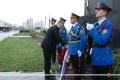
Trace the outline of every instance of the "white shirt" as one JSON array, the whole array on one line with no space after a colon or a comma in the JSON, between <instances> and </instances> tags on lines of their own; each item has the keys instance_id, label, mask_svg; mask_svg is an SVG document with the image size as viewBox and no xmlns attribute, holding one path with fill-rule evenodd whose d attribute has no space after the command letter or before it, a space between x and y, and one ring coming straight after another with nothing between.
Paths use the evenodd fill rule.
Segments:
<instances>
[{"instance_id":1,"label":"white shirt","mask_svg":"<svg viewBox=\"0 0 120 80\"><path fill-rule=\"evenodd\" d=\"M77 22L72 25L74 27L77 26L75 25L79 23Z\"/></svg>"},{"instance_id":2,"label":"white shirt","mask_svg":"<svg viewBox=\"0 0 120 80\"><path fill-rule=\"evenodd\" d=\"M105 19L98 21L99 25L107 18L103 18Z\"/></svg>"}]
</instances>

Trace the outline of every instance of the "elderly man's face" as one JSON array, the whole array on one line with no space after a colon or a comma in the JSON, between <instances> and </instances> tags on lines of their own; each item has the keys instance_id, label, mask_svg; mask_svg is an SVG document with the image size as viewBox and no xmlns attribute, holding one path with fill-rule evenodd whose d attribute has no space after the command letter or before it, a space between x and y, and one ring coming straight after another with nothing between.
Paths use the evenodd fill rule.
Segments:
<instances>
[{"instance_id":1,"label":"elderly man's face","mask_svg":"<svg viewBox=\"0 0 120 80\"><path fill-rule=\"evenodd\" d=\"M108 13L104 10L100 9L95 9L96 17L99 18L106 15Z\"/></svg>"}]
</instances>

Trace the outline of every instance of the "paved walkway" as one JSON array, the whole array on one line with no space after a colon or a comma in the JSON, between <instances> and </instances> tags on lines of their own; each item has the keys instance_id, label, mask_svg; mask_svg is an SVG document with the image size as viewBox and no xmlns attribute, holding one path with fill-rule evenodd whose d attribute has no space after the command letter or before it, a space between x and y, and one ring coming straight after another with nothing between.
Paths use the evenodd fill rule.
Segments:
<instances>
[{"instance_id":1,"label":"paved walkway","mask_svg":"<svg viewBox=\"0 0 120 80\"><path fill-rule=\"evenodd\" d=\"M15 34L19 33L19 31L10 31L8 32L0 32L0 41L1 41L9 37L10 37Z\"/></svg>"},{"instance_id":2,"label":"paved walkway","mask_svg":"<svg viewBox=\"0 0 120 80\"><path fill-rule=\"evenodd\" d=\"M13 37L20 37L18 38L22 37L20 38L27 37L32 37L30 36L10 36Z\"/></svg>"},{"instance_id":3,"label":"paved walkway","mask_svg":"<svg viewBox=\"0 0 120 80\"><path fill-rule=\"evenodd\" d=\"M29 73L15 72L0 72L0 80L44 80L44 73L42 72L35 72Z\"/></svg>"}]
</instances>

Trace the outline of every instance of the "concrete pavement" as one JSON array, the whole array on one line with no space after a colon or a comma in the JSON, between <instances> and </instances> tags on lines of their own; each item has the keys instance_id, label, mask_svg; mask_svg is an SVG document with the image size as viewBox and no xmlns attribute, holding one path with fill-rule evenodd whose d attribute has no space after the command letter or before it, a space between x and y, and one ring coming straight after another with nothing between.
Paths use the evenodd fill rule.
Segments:
<instances>
[{"instance_id":1,"label":"concrete pavement","mask_svg":"<svg viewBox=\"0 0 120 80\"><path fill-rule=\"evenodd\" d=\"M29 37L28 38L32 36L10 36L12 37L16 37L20 38L27 37L25 38Z\"/></svg>"},{"instance_id":2,"label":"concrete pavement","mask_svg":"<svg viewBox=\"0 0 120 80\"><path fill-rule=\"evenodd\" d=\"M30 73L26 72L28 73L16 72L0 72L0 80L44 80L44 73L42 72L34 72Z\"/></svg>"}]
</instances>

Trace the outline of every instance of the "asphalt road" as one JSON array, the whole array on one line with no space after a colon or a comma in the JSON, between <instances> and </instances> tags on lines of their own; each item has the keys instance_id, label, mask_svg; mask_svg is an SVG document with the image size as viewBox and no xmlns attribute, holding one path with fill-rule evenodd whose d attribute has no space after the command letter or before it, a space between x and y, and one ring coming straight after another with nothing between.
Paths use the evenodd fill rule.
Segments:
<instances>
[{"instance_id":1,"label":"asphalt road","mask_svg":"<svg viewBox=\"0 0 120 80\"><path fill-rule=\"evenodd\" d=\"M11 31L7 32L0 32L0 41L1 41L7 38L12 36L13 35L17 33L19 33L19 31Z\"/></svg>"}]
</instances>

